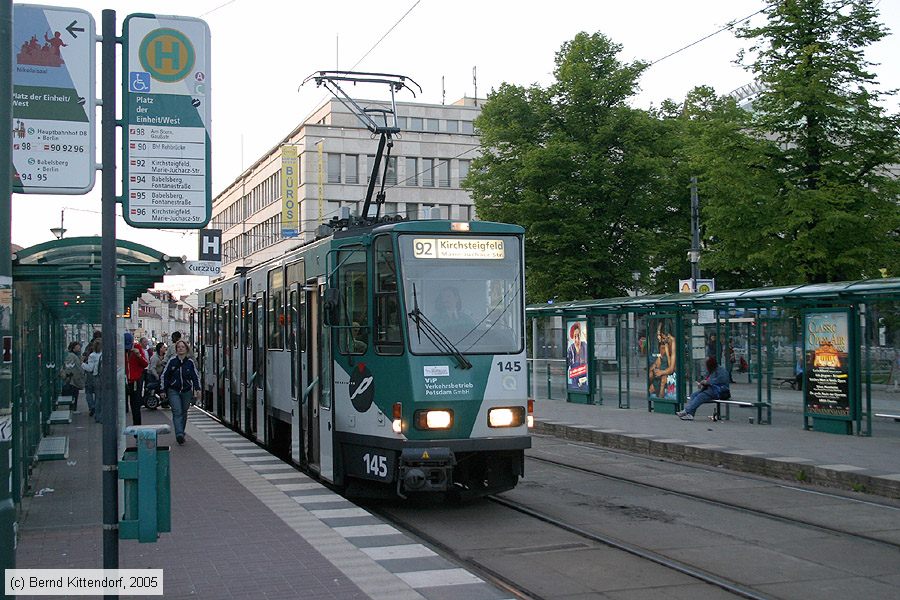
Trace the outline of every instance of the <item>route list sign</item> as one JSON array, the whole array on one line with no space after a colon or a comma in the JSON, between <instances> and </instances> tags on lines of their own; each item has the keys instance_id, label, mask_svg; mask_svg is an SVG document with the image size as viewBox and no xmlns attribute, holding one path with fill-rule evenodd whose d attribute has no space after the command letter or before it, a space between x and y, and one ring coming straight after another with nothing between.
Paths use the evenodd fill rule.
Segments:
<instances>
[{"instance_id":1,"label":"route list sign","mask_svg":"<svg viewBox=\"0 0 900 600\"><path fill-rule=\"evenodd\" d=\"M123 104L126 115L124 134L124 214L126 222L135 227L161 228L201 228L208 222L211 212L210 125L210 80L209 65L210 33L207 24L198 18L134 14L127 17L124 24L125 56Z\"/></svg>"},{"instance_id":2,"label":"route list sign","mask_svg":"<svg viewBox=\"0 0 900 600\"><path fill-rule=\"evenodd\" d=\"M85 194L92 189L95 181L95 25L91 14L84 10L22 4L13 4L13 124L12 158L13 166L13 191L19 193Z\"/></svg>"}]
</instances>

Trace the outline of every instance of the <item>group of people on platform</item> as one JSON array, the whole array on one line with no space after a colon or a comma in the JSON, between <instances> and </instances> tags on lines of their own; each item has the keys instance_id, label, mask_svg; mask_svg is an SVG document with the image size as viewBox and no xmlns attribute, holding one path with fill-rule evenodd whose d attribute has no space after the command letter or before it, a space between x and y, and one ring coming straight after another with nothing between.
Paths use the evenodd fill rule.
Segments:
<instances>
[{"instance_id":1,"label":"group of people on platform","mask_svg":"<svg viewBox=\"0 0 900 600\"><path fill-rule=\"evenodd\" d=\"M199 398L201 390L198 369L188 342L176 331L171 336L171 347L160 341L154 349L146 337L135 340L132 333L126 332L124 336L126 388L126 410L131 412L133 425L142 425L141 409L143 405L144 385L152 385L167 397L171 408L177 444L184 444L188 408L193 399ZM72 397L72 411L77 412L80 391L84 390L90 416L99 424L102 419L102 405L101 398L102 332L97 330L84 351L79 341L71 341L59 375L63 382L62 395Z\"/></svg>"}]
</instances>

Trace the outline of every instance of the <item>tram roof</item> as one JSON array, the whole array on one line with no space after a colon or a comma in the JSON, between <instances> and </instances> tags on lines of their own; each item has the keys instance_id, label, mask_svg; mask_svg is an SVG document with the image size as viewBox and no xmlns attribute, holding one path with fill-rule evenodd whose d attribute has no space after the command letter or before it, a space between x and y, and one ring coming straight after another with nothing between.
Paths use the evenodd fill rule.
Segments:
<instances>
[{"instance_id":1,"label":"tram roof","mask_svg":"<svg viewBox=\"0 0 900 600\"><path fill-rule=\"evenodd\" d=\"M101 238L97 236L63 238L35 245L13 253L12 270L14 285L29 288L36 296L35 300L62 322L73 323L99 323L101 319ZM183 258L172 257L144 245L124 240L116 240L117 279L124 277L124 303L122 310L156 283L162 281L165 274L190 274L183 267Z\"/></svg>"},{"instance_id":2,"label":"tram roof","mask_svg":"<svg viewBox=\"0 0 900 600\"><path fill-rule=\"evenodd\" d=\"M682 293L574 301L549 304L532 304L525 309L529 316L564 314L615 312L648 312L662 310L686 310L736 307L757 308L784 306L814 306L854 302L895 301L900 299L900 278L883 278L857 281L770 287L762 287L738 290L722 290L703 293Z\"/></svg>"}]
</instances>

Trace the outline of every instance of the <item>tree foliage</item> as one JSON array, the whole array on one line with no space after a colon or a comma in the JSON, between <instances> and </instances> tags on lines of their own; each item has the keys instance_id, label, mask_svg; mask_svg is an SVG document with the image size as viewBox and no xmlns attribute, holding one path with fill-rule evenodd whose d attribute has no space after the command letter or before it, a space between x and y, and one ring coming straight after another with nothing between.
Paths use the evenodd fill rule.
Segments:
<instances>
[{"instance_id":1,"label":"tree foliage","mask_svg":"<svg viewBox=\"0 0 900 600\"><path fill-rule=\"evenodd\" d=\"M749 110L703 86L692 91L683 102L667 101L647 112L627 106L646 63L619 61L620 47L602 34L580 33L556 53L555 81L546 87L504 84L490 95L477 122L483 149L464 183L472 192L479 218L522 224L526 229L526 279L529 302L618 296L634 288L631 271L641 271L644 291L673 291L677 280L690 276L685 254L690 245L689 182L692 175L699 176L704 250L701 264L704 276L716 276L720 288L848 280L898 274L900 250L900 117L885 110L881 102L893 92L881 92L864 54L867 47L887 35L870 0L768 0L764 25L739 28L739 37L754 41L741 58L763 88Z\"/></svg>"},{"instance_id":2,"label":"tree foliage","mask_svg":"<svg viewBox=\"0 0 900 600\"><path fill-rule=\"evenodd\" d=\"M735 161L745 173L759 167L769 177L752 179L766 188L749 190L745 197L717 203L707 211L712 246L722 259L717 266L757 271L758 283L818 282L880 276L880 269L886 268L896 275L900 224L897 178L888 169L900 162L900 118L887 112L878 102L884 97L864 55L866 47L887 35L870 0L770 0L765 12L768 22L758 27L742 27L737 36L755 41L746 65L765 89L753 103L752 119L746 124L759 153L750 164L735 155ZM741 256L739 245L745 244L748 223L771 240L747 246L745 262L728 264ZM740 211L743 220L724 213Z\"/></svg>"},{"instance_id":3,"label":"tree foliage","mask_svg":"<svg viewBox=\"0 0 900 600\"><path fill-rule=\"evenodd\" d=\"M555 82L545 88L535 85L527 87L505 84L490 95L477 122L484 152L474 163L465 184L471 190L480 219L519 223L526 228L526 279L529 302L623 295L634 286L632 270L647 272L647 257L658 236L670 233L686 242L685 210L667 202L671 184L667 177L673 161L674 141L664 122L626 104L636 89L643 62L623 63L616 58L621 48L601 34L579 34L561 48L556 57Z\"/></svg>"}]
</instances>

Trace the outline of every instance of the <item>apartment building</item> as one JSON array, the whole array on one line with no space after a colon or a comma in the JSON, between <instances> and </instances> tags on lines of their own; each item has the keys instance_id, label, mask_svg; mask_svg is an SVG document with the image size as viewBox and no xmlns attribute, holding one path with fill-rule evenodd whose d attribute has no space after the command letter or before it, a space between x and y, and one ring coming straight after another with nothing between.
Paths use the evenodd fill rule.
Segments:
<instances>
[{"instance_id":1,"label":"apartment building","mask_svg":"<svg viewBox=\"0 0 900 600\"><path fill-rule=\"evenodd\" d=\"M277 145L257 160L214 199L210 227L223 230L223 277L231 277L238 266L251 266L314 239L317 226L340 214L341 208L349 207L351 214L360 214L379 141L339 100L331 99L317 109ZM460 186L479 147L479 139L475 134L473 122L480 112L481 101L464 97L451 105L397 102L399 133L394 138L385 176L383 162L376 180L378 190L384 175L386 201L382 209L382 215L401 215L410 219L426 218L439 212L441 218L472 220L476 218L471 198ZM299 228L297 237L282 238L282 150L284 146L296 146L300 173L298 184ZM382 101L356 100L362 107L386 110L390 105Z\"/></svg>"}]
</instances>

